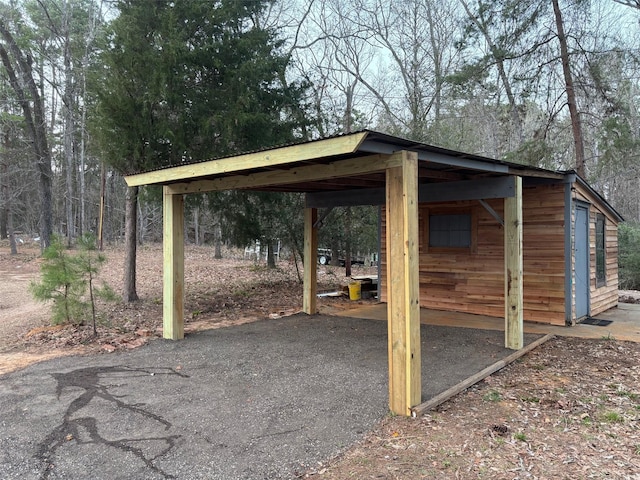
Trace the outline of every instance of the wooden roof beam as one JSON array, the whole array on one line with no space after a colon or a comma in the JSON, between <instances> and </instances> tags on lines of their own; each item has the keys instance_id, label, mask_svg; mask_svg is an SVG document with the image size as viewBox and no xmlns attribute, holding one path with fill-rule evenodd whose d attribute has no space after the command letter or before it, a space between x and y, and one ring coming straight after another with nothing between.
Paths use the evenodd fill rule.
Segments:
<instances>
[{"instance_id":1,"label":"wooden roof beam","mask_svg":"<svg viewBox=\"0 0 640 480\"><path fill-rule=\"evenodd\" d=\"M310 182L343 177L356 176L383 170L397 166L398 161L397 156L383 155L372 155L333 162L326 164L318 164L293 168L286 170L268 171L245 175L226 176L221 178L170 184L167 187L172 194L200 193L210 191L216 191L267 187Z\"/></svg>"},{"instance_id":2,"label":"wooden roof beam","mask_svg":"<svg viewBox=\"0 0 640 480\"><path fill-rule=\"evenodd\" d=\"M357 151L362 142L367 137L367 132L359 132L354 134L331 138L308 143L283 147L198 163L170 167L143 173L124 176L128 186L136 186L158 184L167 184L172 182L194 180L198 178L248 170L289 164L303 161L348 154L352 154Z\"/></svg>"}]
</instances>

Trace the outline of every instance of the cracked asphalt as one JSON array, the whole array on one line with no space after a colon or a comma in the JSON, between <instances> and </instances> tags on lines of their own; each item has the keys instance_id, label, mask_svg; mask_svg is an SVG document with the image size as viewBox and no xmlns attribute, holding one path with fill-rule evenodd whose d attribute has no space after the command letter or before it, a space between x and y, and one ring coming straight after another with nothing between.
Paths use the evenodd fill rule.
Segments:
<instances>
[{"instance_id":1,"label":"cracked asphalt","mask_svg":"<svg viewBox=\"0 0 640 480\"><path fill-rule=\"evenodd\" d=\"M147 480L152 479L264 479L295 478L310 466L327 461L352 444L388 413L386 323L359 319L300 315L196 333L179 342L159 340L136 350L95 356L61 357L0 377L0 478L4 480L107 479ZM423 402L511 353L503 347L503 332L422 325ZM524 343L529 343L539 336L526 334Z\"/></svg>"}]
</instances>

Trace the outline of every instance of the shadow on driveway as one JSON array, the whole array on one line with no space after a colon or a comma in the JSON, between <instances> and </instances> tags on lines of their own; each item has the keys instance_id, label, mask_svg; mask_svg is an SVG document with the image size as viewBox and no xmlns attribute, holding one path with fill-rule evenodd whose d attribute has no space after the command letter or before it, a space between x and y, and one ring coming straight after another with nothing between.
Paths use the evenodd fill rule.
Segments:
<instances>
[{"instance_id":1,"label":"shadow on driveway","mask_svg":"<svg viewBox=\"0 0 640 480\"><path fill-rule=\"evenodd\" d=\"M158 341L132 351L88 357L66 357L48 361L0 378L0 478L5 479L209 479L254 479L293 478L315 462L327 460L357 440L388 412L386 323L351 318L320 316L301 315L200 332L180 342ZM423 402L512 352L503 348L503 332L422 325ZM539 336L526 335L525 345Z\"/></svg>"}]
</instances>

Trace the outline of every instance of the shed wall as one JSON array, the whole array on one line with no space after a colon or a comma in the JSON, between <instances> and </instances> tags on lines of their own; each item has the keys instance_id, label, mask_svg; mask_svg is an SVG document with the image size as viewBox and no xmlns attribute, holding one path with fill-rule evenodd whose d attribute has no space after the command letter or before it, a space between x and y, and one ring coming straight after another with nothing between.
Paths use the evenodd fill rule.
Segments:
<instances>
[{"instance_id":1,"label":"shed wall","mask_svg":"<svg viewBox=\"0 0 640 480\"><path fill-rule=\"evenodd\" d=\"M420 204L420 303L422 307L504 317L504 229L492 215L477 201ZM524 320L535 321L564 325L564 189L563 184L523 188ZM475 241L469 249L450 248L445 251L432 251L428 246L428 230L425 226L430 211L439 213L472 212ZM386 249L384 244L386 223L383 216L382 225L382 301L386 301ZM499 215L503 215L503 199L487 201Z\"/></svg>"},{"instance_id":2,"label":"shed wall","mask_svg":"<svg viewBox=\"0 0 640 480\"><path fill-rule=\"evenodd\" d=\"M616 306L618 302L618 247L617 222L607 210L599 207L601 202L580 185L576 183L573 190L573 199L590 203L589 210L589 244L590 254L589 258L590 268L590 315L594 316ZM598 287L596 281L596 221L598 213L605 216L605 250L606 284ZM575 294L572 297L575 303Z\"/></svg>"}]
</instances>

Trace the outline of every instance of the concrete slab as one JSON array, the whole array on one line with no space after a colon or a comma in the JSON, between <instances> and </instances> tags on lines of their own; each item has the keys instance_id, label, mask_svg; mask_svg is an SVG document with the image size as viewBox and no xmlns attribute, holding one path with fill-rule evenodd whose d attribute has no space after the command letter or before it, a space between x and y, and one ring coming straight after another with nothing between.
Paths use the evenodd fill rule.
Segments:
<instances>
[{"instance_id":1,"label":"concrete slab","mask_svg":"<svg viewBox=\"0 0 640 480\"><path fill-rule=\"evenodd\" d=\"M291 478L308 466L331 458L358 439L388 412L386 323L339 317L295 315L291 317L196 333L179 342L157 341L133 351L89 357L67 357L47 361L0 378L0 478L6 480L85 479L264 479ZM428 326L422 328L423 401L429 398L512 353L504 348L501 331ZM526 335L527 344L539 335Z\"/></svg>"},{"instance_id":2,"label":"concrete slab","mask_svg":"<svg viewBox=\"0 0 640 480\"><path fill-rule=\"evenodd\" d=\"M611 325L603 326L580 324L569 327L564 327L524 321L524 333L538 334L542 335L549 334L560 336L597 339L608 338L624 341L640 342L640 304L633 304L621 303L616 307L594 317L599 319L612 320ZM495 317L454 312L426 309L422 308L421 313L421 323L425 325L431 325L452 326L456 327L504 331L504 319ZM323 306L322 312L326 314L376 320L386 320L387 312L385 303L361 303L348 308L337 308L330 306Z\"/></svg>"}]
</instances>

